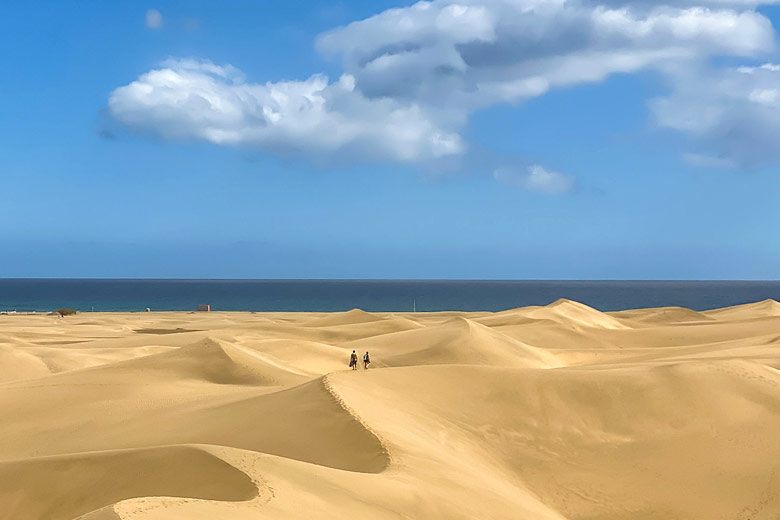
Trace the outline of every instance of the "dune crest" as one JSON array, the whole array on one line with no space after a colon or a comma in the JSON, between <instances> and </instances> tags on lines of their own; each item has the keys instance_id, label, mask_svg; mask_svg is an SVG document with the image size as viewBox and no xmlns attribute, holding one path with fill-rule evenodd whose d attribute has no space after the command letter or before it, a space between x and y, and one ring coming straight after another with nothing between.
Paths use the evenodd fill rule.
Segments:
<instances>
[{"instance_id":1,"label":"dune crest","mask_svg":"<svg viewBox=\"0 0 780 520\"><path fill-rule=\"evenodd\" d=\"M760 302L744 304L725 308L706 311L705 314L720 319L744 319L768 317L775 317L780 316L780 303L772 299L768 299Z\"/></svg>"},{"instance_id":2,"label":"dune crest","mask_svg":"<svg viewBox=\"0 0 780 520\"><path fill-rule=\"evenodd\" d=\"M49 375L53 372L46 363L39 357L27 351L26 349L0 345L0 383L24 379L32 379Z\"/></svg>"},{"instance_id":3,"label":"dune crest","mask_svg":"<svg viewBox=\"0 0 780 520\"><path fill-rule=\"evenodd\" d=\"M349 311L341 313L335 313L322 317L315 318L305 323L306 326L317 327L326 327L364 323L369 323L383 320L385 318L357 309L353 309Z\"/></svg>"},{"instance_id":4,"label":"dune crest","mask_svg":"<svg viewBox=\"0 0 780 520\"><path fill-rule=\"evenodd\" d=\"M630 322L642 324L677 324L691 322L711 321L717 319L704 313L703 313L680 307L662 307L664 308L641 309L627 311L607 313L612 316Z\"/></svg>"},{"instance_id":5,"label":"dune crest","mask_svg":"<svg viewBox=\"0 0 780 520\"><path fill-rule=\"evenodd\" d=\"M581 303L565 299L560 299L544 307L533 308L523 314L527 317L539 320L543 319L547 319L568 325L594 328L617 329L626 329L631 328L627 325L623 324L620 320Z\"/></svg>"}]
</instances>

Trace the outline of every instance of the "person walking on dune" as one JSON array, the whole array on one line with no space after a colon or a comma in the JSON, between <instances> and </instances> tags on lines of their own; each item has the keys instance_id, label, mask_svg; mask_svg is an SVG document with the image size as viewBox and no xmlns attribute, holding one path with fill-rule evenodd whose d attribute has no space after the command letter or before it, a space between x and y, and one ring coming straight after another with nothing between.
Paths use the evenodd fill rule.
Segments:
<instances>
[{"instance_id":1,"label":"person walking on dune","mask_svg":"<svg viewBox=\"0 0 780 520\"><path fill-rule=\"evenodd\" d=\"M357 366L358 360L355 350L354 349L350 357L350 361L349 365L352 370L357 370Z\"/></svg>"},{"instance_id":2,"label":"person walking on dune","mask_svg":"<svg viewBox=\"0 0 780 520\"><path fill-rule=\"evenodd\" d=\"M369 352L367 351L363 357L364 367L364 369L367 369L371 361L370 360Z\"/></svg>"}]
</instances>

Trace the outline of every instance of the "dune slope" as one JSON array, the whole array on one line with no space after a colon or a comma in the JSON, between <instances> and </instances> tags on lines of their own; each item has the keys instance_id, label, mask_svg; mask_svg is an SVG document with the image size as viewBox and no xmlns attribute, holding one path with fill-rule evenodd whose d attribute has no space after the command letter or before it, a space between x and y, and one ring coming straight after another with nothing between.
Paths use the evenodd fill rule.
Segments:
<instances>
[{"instance_id":1,"label":"dune slope","mask_svg":"<svg viewBox=\"0 0 780 520\"><path fill-rule=\"evenodd\" d=\"M174 446L140 450L105 451L13 461L0 463L0 481L14 481L14 487L0 487L0 501L3 505L3 514L10 518L44 518L52 520L67 520L128 498L151 496L185 497L224 501L246 501L257 495L257 489L248 476L206 451L186 446Z\"/></svg>"}]
</instances>

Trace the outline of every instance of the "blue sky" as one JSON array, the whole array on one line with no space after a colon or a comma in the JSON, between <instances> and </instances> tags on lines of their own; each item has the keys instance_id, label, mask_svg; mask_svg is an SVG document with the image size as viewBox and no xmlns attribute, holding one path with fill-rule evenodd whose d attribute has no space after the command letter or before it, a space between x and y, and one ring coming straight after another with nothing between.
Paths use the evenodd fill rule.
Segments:
<instances>
[{"instance_id":1,"label":"blue sky","mask_svg":"<svg viewBox=\"0 0 780 520\"><path fill-rule=\"evenodd\" d=\"M776 30L780 9L759 2L675 1L650 5L642 1L439 0L424 5L407 2L267 2L32 2L6 7L0 26L4 73L0 81L0 277L439 278L514 279L776 279L780 270L780 210L780 72Z\"/></svg>"}]
</instances>

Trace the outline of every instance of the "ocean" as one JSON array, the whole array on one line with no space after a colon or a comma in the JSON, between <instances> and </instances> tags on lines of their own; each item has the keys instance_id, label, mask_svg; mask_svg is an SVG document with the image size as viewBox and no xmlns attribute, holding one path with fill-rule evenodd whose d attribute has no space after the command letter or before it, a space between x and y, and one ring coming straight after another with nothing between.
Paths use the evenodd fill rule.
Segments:
<instances>
[{"instance_id":1,"label":"ocean","mask_svg":"<svg viewBox=\"0 0 780 520\"><path fill-rule=\"evenodd\" d=\"M499 311L523 306L548 304L560 298L576 300L603 311L662 306L683 306L697 311L769 299L780 300L780 281L484 281L440 280L216 280L0 279L0 311L41 312L67 307L82 311L144 311L147 307L157 311L190 311L201 305L211 305L212 310L235 311L341 311L357 308L369 311L408 312L416 308L417 312L450 310L469 311Z\"/></svg>"}]
</instances>

